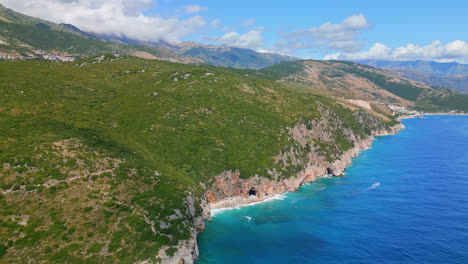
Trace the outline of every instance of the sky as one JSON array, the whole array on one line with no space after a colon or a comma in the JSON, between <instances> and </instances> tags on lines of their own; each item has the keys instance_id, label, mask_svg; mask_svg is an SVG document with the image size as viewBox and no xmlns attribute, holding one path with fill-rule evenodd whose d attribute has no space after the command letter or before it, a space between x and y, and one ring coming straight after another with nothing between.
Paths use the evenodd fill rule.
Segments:
<instances>
[{"instance_id":1,"label":"sky","mask_svg":"<svg viewBox=\"0 0 468 264\"><path fill-rule=\"evenodd\" d=\"M58 23L70 23L85 31L126 37L146 41L157 41L162 40L170 42L194 41L206 44L215 44L252 49L263 52L271 52L311 59L332 59L355 60L372 59L395 60L431 60L444 62L453 61L468 64L468 1L458 0L404 0L381 1L353 0L330 0L326 1L302 0L277 1L251 0L222 1L216 0L21 0L0 0L1 4L16 11Z\"/></svg>"}]
</instances>

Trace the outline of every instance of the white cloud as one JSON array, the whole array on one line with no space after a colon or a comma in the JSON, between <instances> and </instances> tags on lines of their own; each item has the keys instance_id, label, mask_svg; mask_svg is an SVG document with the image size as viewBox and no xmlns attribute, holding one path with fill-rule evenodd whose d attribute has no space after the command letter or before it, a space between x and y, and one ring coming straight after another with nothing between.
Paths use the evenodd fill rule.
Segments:
<instances>
[{"instance_id":1,"label":"white cloud","mask_svg":"<svg viewBox=\"0 0 468 264\"><path fill-rule=\"evenodd\" d=\"M164 40L174 42L180 41L182 37L193 33L206 25L206 21L200 16L195 15L184 19L180 19L175 17L169 18L165 18L159 15L149 16L142 13L155 5L153 0L43 0L39 1L33 0L3 0L2 2L5 6L26 14L59 23L67 23L72 24L83 30L100 34L112 35L146 41L155 41Z\"/></svg>"},{"instance_id":2,"label":"white cloud","mask_svg":"<svg viewBox=\"0 0 468 264\"><path fill-rule=\"evenodd\" d=\"M225 34L216 40L216 42L229 46L243 48L256 49L260 49L264 47L264 41L262 33L262 29L254 29L242 34L235 32L230 32Z\"/></svg>"},{"instance_id":3,"label":"white cloud","mask_svg":"<svg viewBox=\"0 0 468 264\"><path fill-rule=\"evenodd\" d=\"M207 11L208 9L207 7L203 7L199 5L195 4L194 5L190 5L184 6L185 13L187 14L191 14L198 13L203 11Z\"/></svg>"},{"instance_id":4,"label":"white cloud","mask_svg":"<svg viewBox=\"0 0 468 264\"><path fill-rule=\"evenodd\" d=\"M389 60L394 61L417 60L455 61L463 62L468 56L468 43L458 40L448 43L444 45L441 41L437 40L426 46L415 45L411 43L406 46L395 48L391 48L383 44L379 43L374 44L369 50L352 53L337 53L328 55L323 59L354 60L366 60L370 59L375 60Z\"/></svg>"},{"instance_id":5,"label":"white cloud","mask_svg":"<svg viewBox=\"0 0 468 264\"><path fill-rule=\"evenodd\" d=\"M357 15L352 15L346 18L340 24L333 24L329 22L323 24L317 27L296 30L289 32L284 32L280 34L283 38L287 39L291 46L288 48L293 51L302 48L322 46L328 50L340 50L346 52L356 52L362 49L364 43L359 39L362 31L370 28L371 26L363 14L355 14Z\"/></svg>"}]
</instances>

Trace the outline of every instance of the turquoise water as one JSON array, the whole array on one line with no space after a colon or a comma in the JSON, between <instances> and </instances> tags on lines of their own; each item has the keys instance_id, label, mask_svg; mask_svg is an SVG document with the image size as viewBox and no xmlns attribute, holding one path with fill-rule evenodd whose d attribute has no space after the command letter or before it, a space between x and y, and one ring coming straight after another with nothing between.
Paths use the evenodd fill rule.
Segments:
<instances>
[{"instance_id":1,"label":"turquoise water","mask_svg":"<svg viewBox=\"0 0 468 264\"><path fill-rule=\"evenodd\" d=\"M199 236L200 259L196 264L215 263L381 263L468 263L468 116L431 116L426 119L403 120L408 129L401 131L399 135L378 137L371 149L362 152L346 171L346 177L323 179L300 188L298 192L286 194L283 200L271 201L257 205L219 213L210 223L206 223L206 230Z\"/></svg>"}]
</instances>

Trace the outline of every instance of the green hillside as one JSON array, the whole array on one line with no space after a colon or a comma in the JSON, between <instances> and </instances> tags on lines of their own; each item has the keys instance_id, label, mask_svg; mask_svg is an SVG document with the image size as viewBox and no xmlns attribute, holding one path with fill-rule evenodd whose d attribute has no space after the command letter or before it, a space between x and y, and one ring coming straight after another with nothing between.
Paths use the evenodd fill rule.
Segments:
<instances>
[{"instance_id":1,"label":"green hillside","mask_svg":"<svg viewBox=\"0 0 468 264\"><path fill-rule=\"evenodd\" d=\"M96 40L92 40L78 36L73 34L41 27L34 25L35 26L17 24L0 21L0 36L4 37L6 42L7 42L11 45L0 45L0 50L12 50L30 52L31 48L22 45L26 44L36 49L47 51L55 51L66 52L70 54L83 55L93 55L112 51L111 44Z\"/></svg>"},{"instance_id":2,"label":"green hillside","mask_svg":"<svg viewBox=\"0 0 468 264\"><path fill-rule=\"evenodd\" d=\"M3 165L0 170L0 244L1 250L0 263L14 263L31 261L53 263L130 263L140 260L157 261L158 250L163 250L169 256L177 251L176 245L191 238L193 232L195 218L202 215L201 202L204 197L204 189L212 183L213 177L227 170L239 170L244 178L258 175L269 177L266 171L274 167L285 177L292 177L303 167L297 166L283 167L273 160L282 150L302 147L289 139L286 128L322 117L320 110L326 109L357 135L367 136L374 126L363 122L370 115L362 111L354 112L326 97L296 91L278 82L270 81L257 72L204 66L193 66L125 57L117 59L107 56L104 61L90 59L73 63L55 63L39 61L0 62L0 161ZM332 143L318 142L321 154L332 160L344 150L353 146L333 124L330 128L334 135ZM389 126L381 121L374 121L379 126Z\"/></svg>"}]
</instances>

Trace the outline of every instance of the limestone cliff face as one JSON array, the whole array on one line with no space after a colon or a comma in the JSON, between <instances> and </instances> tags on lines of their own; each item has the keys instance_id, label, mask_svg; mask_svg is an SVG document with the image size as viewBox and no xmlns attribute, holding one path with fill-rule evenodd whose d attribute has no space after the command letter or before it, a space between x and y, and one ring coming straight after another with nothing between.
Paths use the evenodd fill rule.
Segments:
<instances>
[{"instance_id":1,"label":"limestone cliff face","mask_svg":"<svg viewBox=\"0 0 468 264\"><path fill-rule=\"evenodd\" d=\"M275 168L271 168L265 176L256 175L246 178L242 178L239 171L235 170L225 171L217 176L211 186L205 193L206 199L202 203L203 215L197 217L194 212L195 227L192 231L193 239L180 244L178 253L172 258L163 258L165 263L193 263L194 259L198 258L197 235L204 230L204 220L209 218L211 209L230 207L264 200L283 193L295 191L303 184L314 181L318 178L326 175L333 176L343 176L344 169L351 164L351 159L357 156L360 150L370 148L375 136L396 134L400 130L405 128L401 123L389 128L379 119L364 112L354 112L353 116L359 124L359 129L358 133L350 127L342 120L326 108L321 108L322 117L303 124L299 124L288 128L289 139L292 143L275 157ZM302 169L292 175L287 173L291 167ZM255 195L249 195L253 190L255 190ZM189 203L193 205L194 201L189 199Z\"/></svg>"},{"instance_id":2,"label":"limestone cliff face","mask_svg":"<svg viewBox=\"0 0 468 264\"><path fill-rule=\"evenodd\" d=\"M177 247L178 251L172 256L167 256L164 248L159 251L159 256L163 264L172 264L176 263L185 264L193 264L194 260L198 258L199 254L197 242L197 237L199 233L203 231L205 227L204 224L205 219L210 218L210 207L205 199L198 202L195 195L191 195L187 197L186 202L188 212L193 216L193 221L191 231L191 239L184 241L180 241ZM196 202L200 203L202 210L202 214L197 216L196 207Z\"/></svg>"},{"instance_id":3,"label":"limestone cliff face","mask_svg":"<svg viewBox=\"0 0 468 264\"><path fill-rule=\"evenodd\" d=\"M303 184L314 181L318 178L326 175L335 176L343 176L344 169L351 164L351 159L357 156L360 151L371 146L374 136L395 134L404 127L401 123L389 128L379 119L365 113L357 112L353 113L361 127L361 131L368 131L367 135L362 133L357 133L327 109L321 109L322 117L304 124L298 124L293 127L288 128L290 137L296 144L275 156L277 168L270 169L267 177L256 175L247 179L242 178L239 171L225 171L218 175L206 194L211 209L229 207L264 200L278 194L297 190ZM284 173L291 166L304 168L292 176ZM351 146L345 150L337 143L338 139ZM255 189L256 195L249 195L249 190Z\"/></svg>"}]
</instances>

